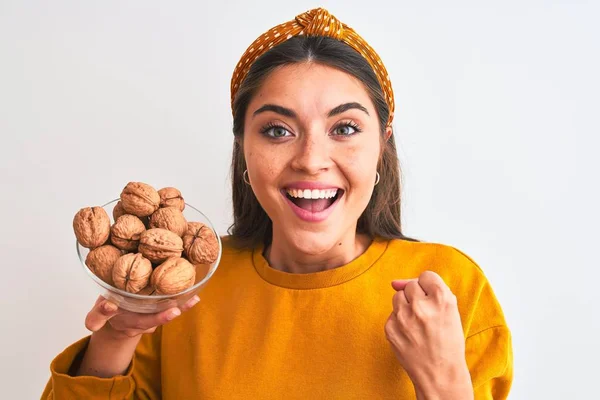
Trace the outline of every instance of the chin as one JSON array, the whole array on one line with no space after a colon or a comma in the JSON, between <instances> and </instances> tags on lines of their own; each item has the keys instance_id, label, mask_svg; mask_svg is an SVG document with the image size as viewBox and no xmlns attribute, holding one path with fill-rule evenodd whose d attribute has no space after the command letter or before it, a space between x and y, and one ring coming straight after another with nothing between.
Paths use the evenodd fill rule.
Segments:
<instances>
[{"instance_id":1,"label":"chin","mask_svg":"<svg viewBox=\"0 0 600 400\"><path fill-rule=\"evenodd\" d=\"M318 255L323 254L329 251L333 248L338 245L341 234L340 232L334 232L330 229L328 229L317 231L311 231L298 228L287 234L286 242L298 252L308 255Z\"/></svg>"},{"instance_id":2,"label":"chin","mask_svg":"<svg viewBox=\"0 0 600 400\"><path fill-rule=\"evenodd\" d=\"M273 226L274 241L301 254L312 256L318 256L329 252L336 247L343 241L348 239L349 231L357 227L347 223L352 219L353 212L348 207L345 190L330 184L319 184L326 189L319 190L315 189L311 190L302 188L318 186L314 184L295 183L295 188L287 188L279 191L272 203L279 205L272 208L273 221L278 221Z\"/></svg>"}]
</instances>

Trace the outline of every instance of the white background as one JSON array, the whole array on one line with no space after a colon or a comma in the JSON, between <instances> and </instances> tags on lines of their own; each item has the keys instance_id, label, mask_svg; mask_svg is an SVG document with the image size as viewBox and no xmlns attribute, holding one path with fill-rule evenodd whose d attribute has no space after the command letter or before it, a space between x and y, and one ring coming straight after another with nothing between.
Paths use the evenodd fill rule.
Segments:
<instances>
[{"instance_id":1,"label":"white background","mask_svg":"<svg viewBox=\"0 0 600 400\"><path fill-rule=\"evenodd\" d=\"M1 211L0 252L2 256L0 368L3 399L38 399L48 377L50 360L70 343L85 335L84 317L96 297L90 280L85 276L76 257L71 222L80 207L99 204L117 197L127 180L180 187L188 201L206 212L224 235L231 218L228 177L232 141L229 96L229 77L241 54L258 34L320 4L361 33L381 55L391 75L397 101L395 128L404 175L404 224L406 233L424 240L451 244L470 254L486 272L503 306L514 337L515 371L512 399L587 399L597 394L600 324L598 317L598 240L600 99L600 6L593 1L372 1L219 1L202 6L201 1L1 1L0 6L0 123Z\"/></svg>"}]
</instances>

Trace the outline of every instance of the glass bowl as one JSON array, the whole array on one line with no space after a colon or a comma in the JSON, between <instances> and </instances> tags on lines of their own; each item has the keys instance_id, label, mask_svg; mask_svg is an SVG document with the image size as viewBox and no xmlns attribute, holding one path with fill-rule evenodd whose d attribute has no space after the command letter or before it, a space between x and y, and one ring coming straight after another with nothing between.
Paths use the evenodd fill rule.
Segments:
<instances>
[{"instance_id":1,"label":"glass bowl","mask_svg":"<svg viewBox=\"0 0 600 400\"><path fill-rule=\"evenodd\" d=\"M157 313L173 307L179 307L183 305L203 288L212 276L216 270L220 261L222 252L222 245L221 240L209 219L201 212L192 206L186 203L183 214L187 221L192 222L200 222L206 225L212 229L217 239L219 248L218 256L215 262L211 264L205 264L195 265L196 269L196 276L194 285L187 289L179 293L171 295L142 295L127 292L114 287L108 284L95 275L87 266L85 262L87 256L90 250L82 246L76 241L77 254L85 272L95 283L98 294L113 302L121 308L130 311L138 313ZM113 215L113 209L120 199L116 199L102 206L110 217L111 223L111 227L114 222Z\"/></svg>"}]
</instances>

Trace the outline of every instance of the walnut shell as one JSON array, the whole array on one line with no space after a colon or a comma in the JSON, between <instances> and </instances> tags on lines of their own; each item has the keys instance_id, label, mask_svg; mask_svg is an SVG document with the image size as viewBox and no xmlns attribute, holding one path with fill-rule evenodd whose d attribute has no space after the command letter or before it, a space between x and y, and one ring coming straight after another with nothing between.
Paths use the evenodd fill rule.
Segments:
<instances>
[{"instance_id":1,"label":"walnut shell","mask_svg":"<svg viewBox=\"0 0 600 400\"><path fill-rule=\"evenodd\" d=\"M75 216L73 220L73 228L78 242L84 247L91 249L96 248L106 243L109 237L110 231L110 219L106 211L101 207L87 207L81 209Z\"/></svg>"},{"instance_id":2,"label":"walnut shell","mask_svg":"<svg viewBox=\"0 0 600 400\"><path fill-rule=\"evenodd\" d=\"M185 202L180 191L173 187L165 187L158 191L160 198L160 208L169 207L174 207L182 211L185 209Z\"/></svg>"},{"instance_id":3,"label":"walnut shell","mask_svg":"<svg viewBox=\"0 0 600 400\"><path fill-rule=\"evenodd\" d=\"M132 214L128 214L124 209L122 205L121 201L118 201L114 207L112 212L113 216L113 220L116 221L122 216L125 215L134 215ZM148 229L149 225L149 218L150 217L147 216L143 217L138 217L144 224Z\"/></svg>"},{"instance_id":4,"label":"walnut shell","mask_svg":"<svg viewBox=\"0 0 600 400\"><path fill-rule=\"evenodd\" d=\"M114 221L117 221L120 216L127 214L122 205L121 201L118 201L114 207L112 212Z\"/></svg>"},{"instance_id":5,"label":"walnut shell","mask_svg":"<svg viewBox=\"0 0 600 400\"><path fill-rule=\"evenodd\" d=\"M177 208L173 207L168 207L164 208L160 208L155 212L154 212L150 218L150 228L161 228L169 230L175 233L179 236L183 236L187 229L187 222L181 211Z\"/></svg>"},{"instance_id":6,"label":"walnut shell","mask_svg":"<svg viewBox=\"0 0 600 400\"><path fill-rule=\"evenodd\" d=\"M218 256L219 248L217 237L211 228L199 222L188 222L187 229L183 237L183 243L185 254L190 262L194 264L210 264L216 261Z\"/></svg>"},{"instance_id":7,"label":"walnut shell","mask_svg":"<svg viewBox=\"0 0 600 400\"><path fill-rule=\"evenodd\" d=\"M112 244L121 249L127 251L136 251L138 247L141 234L146 228L143 222L137 216L126 214L118 218L116 222L111 229L111 240Z\"/></svg>"},{"instance_id":8,"label":"walnut shell","mask_svg":"<svg viewBox=\"0 0 600 400\"><path fill-rule=\"evenodd\" d=\"M151 262L139 253L130 253L122 256L115 262L112 273L112 277L115 287L131 293L137 293L148 285L153 270Z\"/></svg>"},{"instance_id":9,"label":"walnut shell","mask_svg":"<svg viewBox=\"0 0 600 400\"><path fill-rule=\"evenodd\" d=\"M147 286L138 292L136 293L139 295L151 296L152 295L155 293L155 288L150 285Z\"/></svg>"},{"instance_id":10,"label":"walnut shell","mask_svg":"<svg viewBox=\"0 0 600 400\"><path fill-rule=\"evenodd\" d=\"M139 247L138 250L141 253L153 263L160 263L171 257L180 257L183 251L183 241L178 235L168 230L161 228L152 228L145 231L141 234Z\"/></svg>"},{"instance_id":11,"label":"walnut shell","mask_svg":"<svg viewBox=\"0 0 600 400\"><path fill-rule=\"evenodd\" d=\"M183 258L173 257L168 259L154 270L151 279L151 284L156 290L156 294L164 294L162 295L176 294L192 286L195 281L195 268L190 262Z\"/></svg>"},{"instance_id":12,"label":"walnut shell","mask_svg":"<svg viewBox=\"0 0 600 400\"><path fill-rule=\"evenodd\" d=\"M123 208L128 214L132 214L139 217L143 217L148 216L155 212L159 207L160 203L160 197L157 191L151 186L147 184L139 182L130 182L124 188L120 196L121 203Z\"/></svg>"},{"instance_id":13,"label":"walnut shell","mask_svg":"<svg viewBox=\"0 0 600 400\"><path fill-rule=\"evenodd\" d=\"M112 276L113 269L116 262L122 255L121 250L111 245L104 245L90 251L87 256L85 262L89 269L97 276L105 282L114 287Z\"/></svg>"}]
</instances>

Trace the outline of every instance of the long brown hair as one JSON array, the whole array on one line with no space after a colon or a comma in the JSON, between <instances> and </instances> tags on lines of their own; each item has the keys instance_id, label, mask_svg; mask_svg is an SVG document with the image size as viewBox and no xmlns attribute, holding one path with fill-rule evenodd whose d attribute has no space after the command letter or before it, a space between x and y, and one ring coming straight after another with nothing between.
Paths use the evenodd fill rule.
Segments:
<instances>
[{"instance_id":1,"label":"long brown hair","mask_svg":"<svg viewBox=\"0 0 600 400\"><path fill-rule=\"evenodd\" d=\"M355 77L363 83L377 111L381 134L382 150L377 169L380 175L380 182L375 186L371 199L359 219L357 225L357 232L376 237L414 240L403 235L401 230L400 173L398 156L393 135L385 142L386 123L389 115L389 108L384 98L382 90L374 72L366 60L356 51L340 41L327 37L299 36L290 39L268 51L253 63L246 78L240 87L233 102L233 125L234 141L231 171L232 177L232 196L234 221L228 230L236 246L251 248L261 244L270 245L272 234L272 222L258 201L249 185L245 183L243 176L246 166L243 149L244 119L249 103L263 82L276 68L286 65L307 62L314 62L339 69Z\"/></svg>"}]
</instances>

